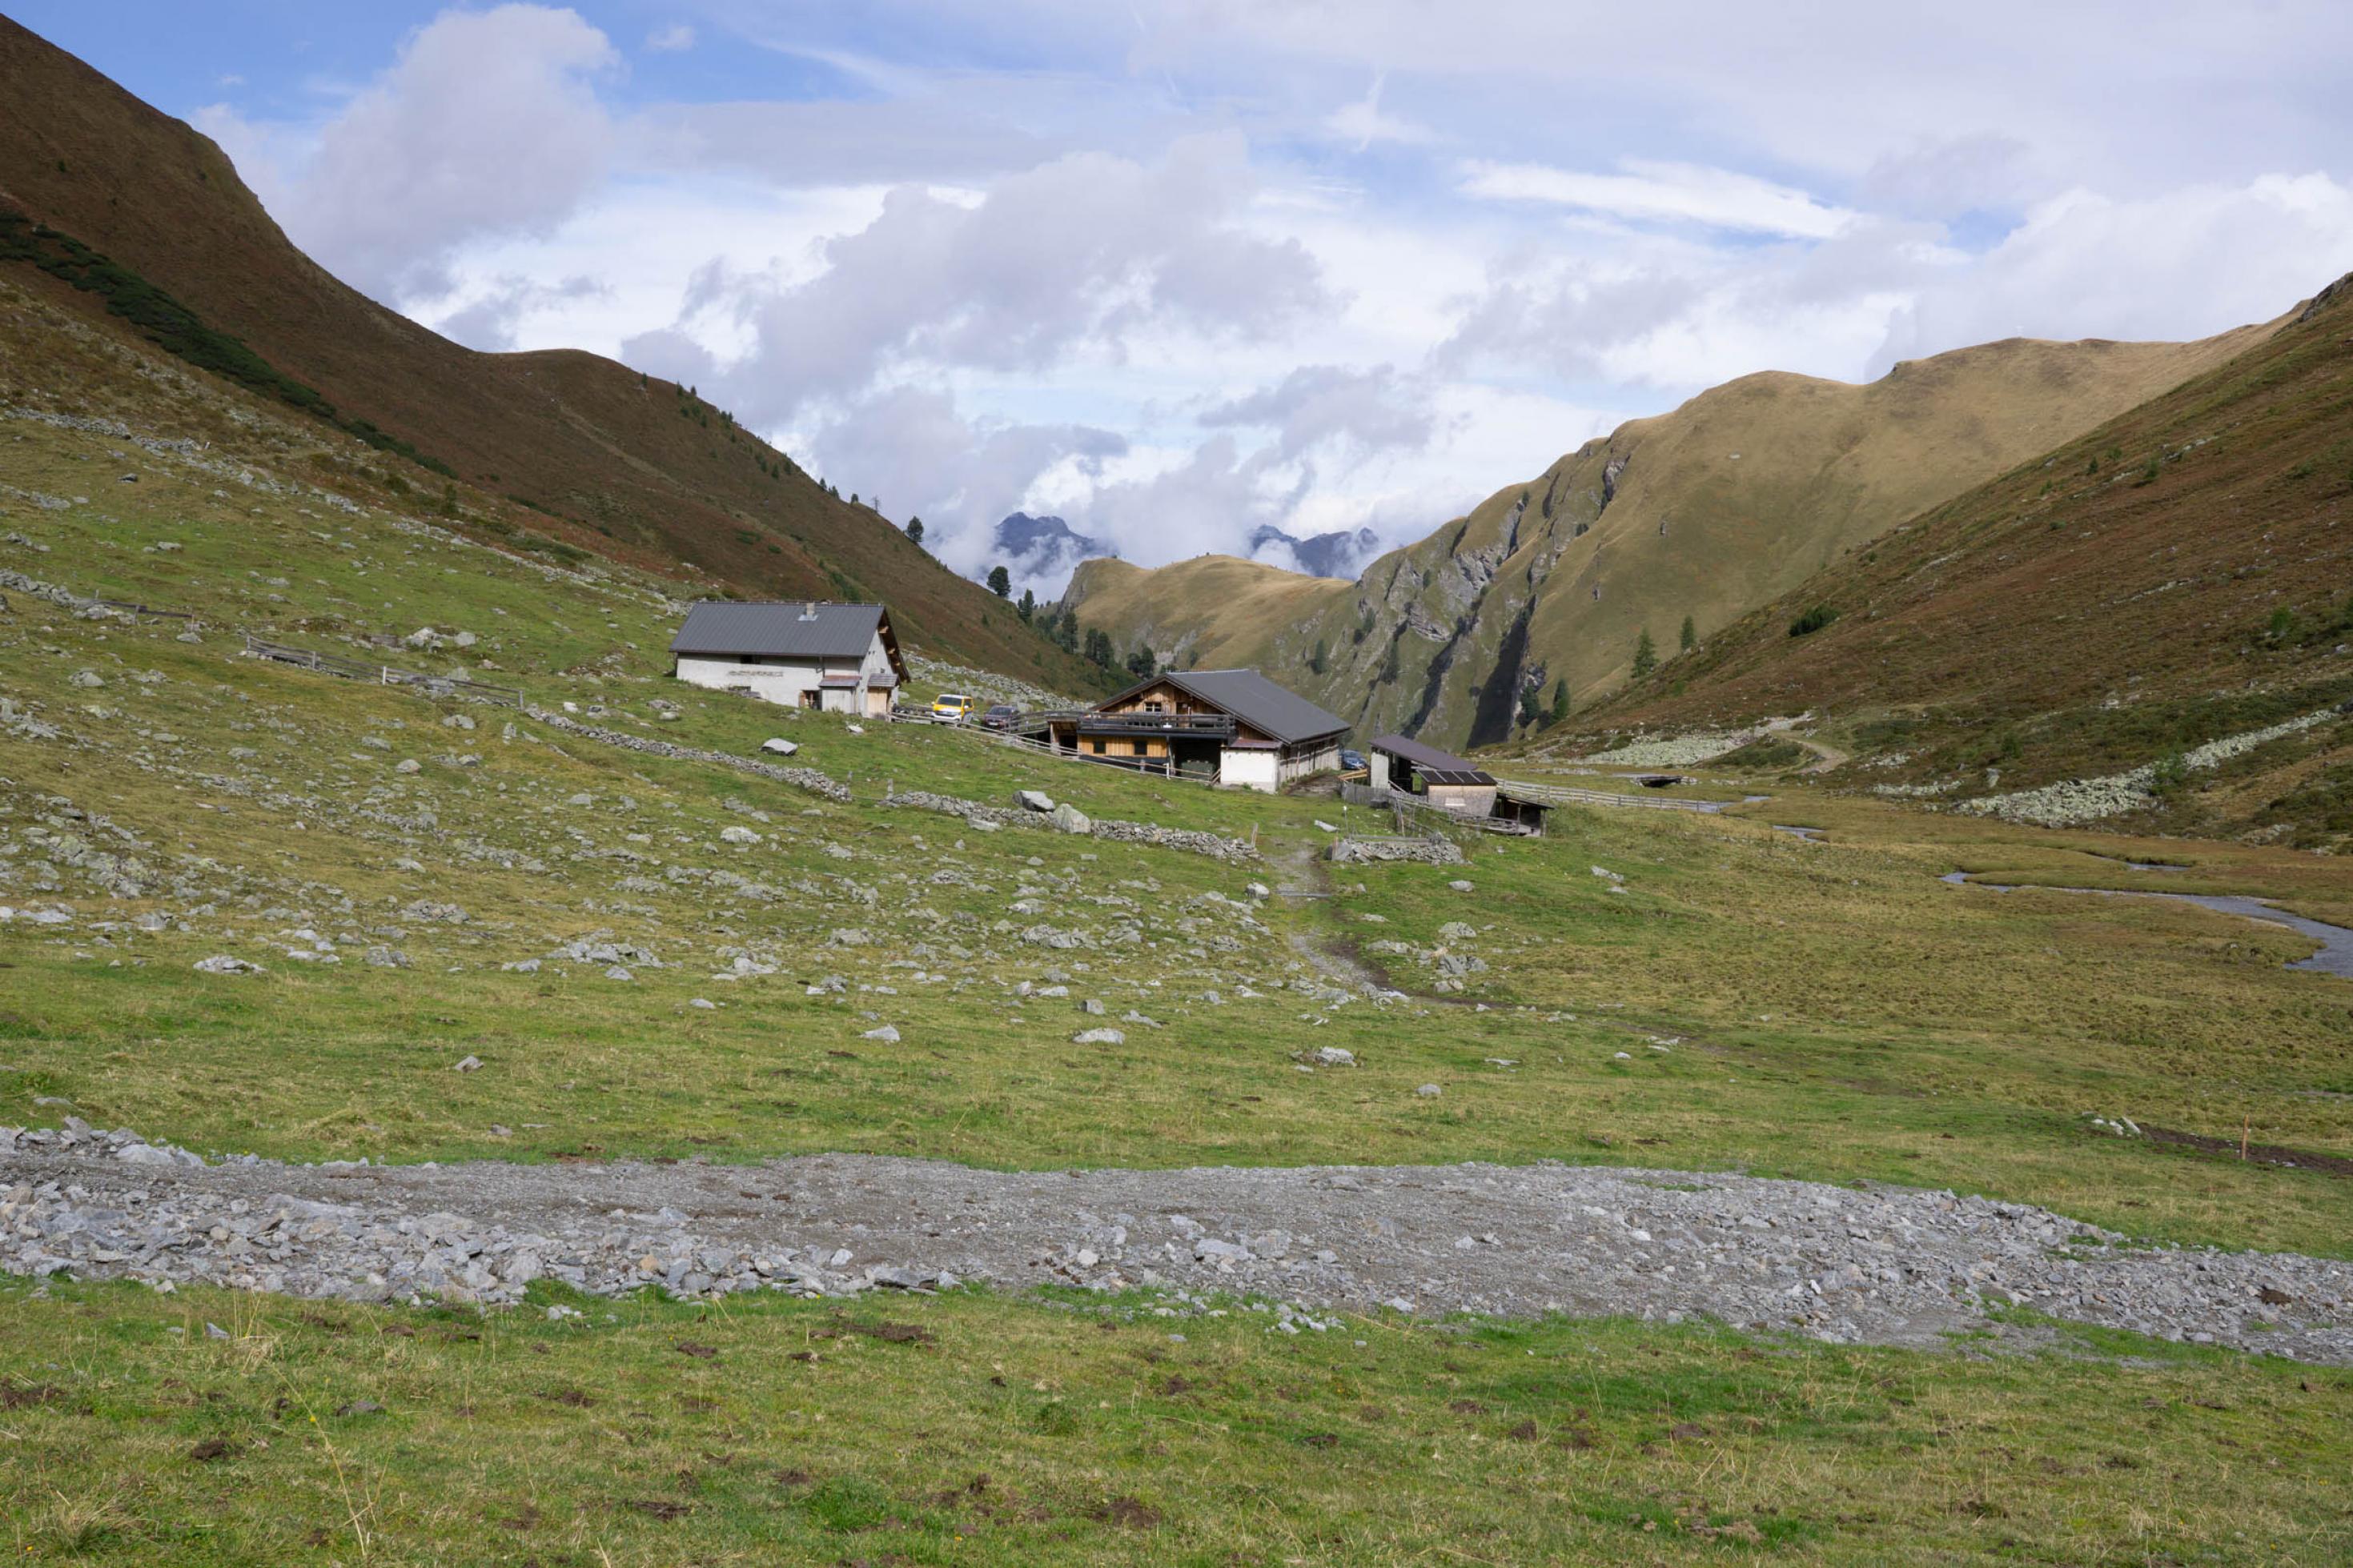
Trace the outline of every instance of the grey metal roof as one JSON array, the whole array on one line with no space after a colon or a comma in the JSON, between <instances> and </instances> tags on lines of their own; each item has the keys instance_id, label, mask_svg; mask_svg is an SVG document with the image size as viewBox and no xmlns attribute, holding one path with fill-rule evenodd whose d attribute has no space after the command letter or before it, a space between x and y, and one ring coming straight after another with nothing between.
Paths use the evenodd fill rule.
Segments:
<instances>
[{"instance_id":1,"label":"grey metal roof","mask_svg":"<svg viewBox=\"0 0 2353 1568\"><path fill-rule=\"evenodd\" d=\"M1391 734L1378 737L1370 742L1371 749L1411 763L1418 770L1426 773L1434 770L1479 772L1473 762L1399 735Z\"/></svg>"},{"instance_id":2,"label":"grey metal roof","mask_svg":"<svg viewBox=\"0 0 2353 1568\"><path fill-rule=\"evenodd\" d=\"M1425 768L1417 767L1417 771L1425 784L1443 785L1475 786L1493 786L1497 783L1493 776L1478 769Z\"/></svg>"},{"instance_id":3,"label":"grey metal roof","mask_svg":"<svg viewBox=\"0 0 2353 1568\"><path fill-rule=\"evenodd\" d=\"M885 624L882 605L806 602L751 603L703 601L696 603L670 647L673 655L784 657L859 658L865 655L878 628Z\"/></svg>"},{"instance_id":4,"label":"grey metal roof","mask_svg":"<svg viewBox=\"0 0 2353 1568\"><path fill-rule=\"evenodd\" d=\"M1346 721L1270 680L1255 669L1171 671L1161 677L1198 698L1234 715L1245 723L1288 744L1343 732L1349 728Z\"/></svg>"}]
</instances>

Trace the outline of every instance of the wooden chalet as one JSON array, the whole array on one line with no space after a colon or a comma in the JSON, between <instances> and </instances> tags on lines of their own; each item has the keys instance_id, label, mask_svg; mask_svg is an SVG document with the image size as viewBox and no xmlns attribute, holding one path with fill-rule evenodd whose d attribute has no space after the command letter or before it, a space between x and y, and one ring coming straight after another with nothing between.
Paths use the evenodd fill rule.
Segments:
<instances>
[{"instance_id":1,"label":"wooden chalet","mask_svg":"<svg viewBox=\"0 0 2353 1568\"><path fill-rule=\"evenodd\" d=\"M1054 749L1132 766L1268 791L1308 773L1336 769L1347 722L1250 669L1171 671L1145 679L1091 709L1046 714L1046 737Z\"/></svg>"}]
</instances>

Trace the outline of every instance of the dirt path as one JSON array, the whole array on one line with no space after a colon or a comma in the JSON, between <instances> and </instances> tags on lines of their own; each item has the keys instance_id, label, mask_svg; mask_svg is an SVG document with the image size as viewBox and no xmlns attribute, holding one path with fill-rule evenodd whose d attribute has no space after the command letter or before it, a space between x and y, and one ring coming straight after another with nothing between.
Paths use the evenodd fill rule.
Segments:
<instances>
[{"instance_id":1,"label":"dirt path","mask_svg":"<svg viewBox=\"0 0 2353 1568\"><path fill-rule=\"evenodd\" d=\"M1813 755L1816 760L1800 771L1805 774L1822 774L1835 770L1851 760L1851 753L1827 743L1788 733L1786 738Z\"/></svg>"},{"instance_id":2,"label":"dirt path","mask_svg":"<svg viewBox=\"0 0 2353 1568\"><path fill-rule=\"evenodd\" d=\"M1000 1173L907 1159L829 1154L748 1165L289 1165L244 1158L211 1166L114 1132L0 1132L0 1269L216 1284L304 1296L510 1300L544 1276L603 1295L659 1284L681 1294L768 1289L829 1295L983 1279L1008 1289L1051 1282L1250 1293L1284 1303L1279 1317L1346 1310L1702 1317L1845 1342L1931 1343L1951 1330L1989 1328L1991 1310L2021 1305L2064 1319L2328 1363L2353 1363L2353 1264L2288 1255L2137 1250L2048 1211L1939 1193L1654 1171L1482 1165Z\"/></svg>"}]
</instances>

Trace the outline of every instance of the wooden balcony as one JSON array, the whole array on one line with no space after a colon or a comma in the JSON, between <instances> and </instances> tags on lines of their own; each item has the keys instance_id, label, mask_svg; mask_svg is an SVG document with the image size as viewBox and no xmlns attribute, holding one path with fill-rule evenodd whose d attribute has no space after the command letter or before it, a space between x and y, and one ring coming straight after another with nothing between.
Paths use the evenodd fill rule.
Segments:
<instances>
[{"instance_id":1,"label":"wooden balcony","mask_svg":"<svg viewBox=\"0 0 2353 1568\"><path fill-rule=\"evenodd\" d=\"M1045 714L1046 722L1054 729L1072 728L1079 734L1113 736L1163 735L1210 739L1231 739L1236 733L1236 721L1228 714L1152 713L1148 712L1104 713L1090 710L1067 710Z\"/></svg>"}]
</instances>

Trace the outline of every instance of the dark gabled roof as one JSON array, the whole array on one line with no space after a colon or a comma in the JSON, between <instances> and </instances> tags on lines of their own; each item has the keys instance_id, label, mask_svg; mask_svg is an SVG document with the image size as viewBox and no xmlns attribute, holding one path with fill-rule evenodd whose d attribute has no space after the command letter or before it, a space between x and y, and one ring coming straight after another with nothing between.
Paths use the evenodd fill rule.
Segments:
<instances>
[{"instance_id":1,"label":"dark gabled roof","mask_svg":"<svg viewBox=\"0 0 2353 1568\"><path fill-rule=\"evenodd\" d=\"M813 602L750 603L703 601L695 604L670 647L674 656L744 656L825 658L862 658L879 629L894 668L905 672L883 605Z\"/></svg>"},{"instance_id":2,"label":"dark gabled roof","mask_svg":"<svg viewBox=\"0 0 2353 1568\"><path fill-rule=\"evenodd\" d=\"M1097 706L1106 708L1164 680L1283 743L1292 744L1345 732L1349 727L1346 721L1274 683L1254 669L1169 671L1139 682Z\"/></svg>"},{"instance_id":3,"label":"dark gabled roof","mask_svg":"<svg viewBox=\"0 0 2353 1568\"><path fill-rule=\"evenodd\" d=\"M1410 763L1426 776L1433 770L1472 772L1478 771L1474 763L1465 759L1399 735L1391 734L1378 737L1370 742L1371 749Z\"/></svg>"}]
</instances>

